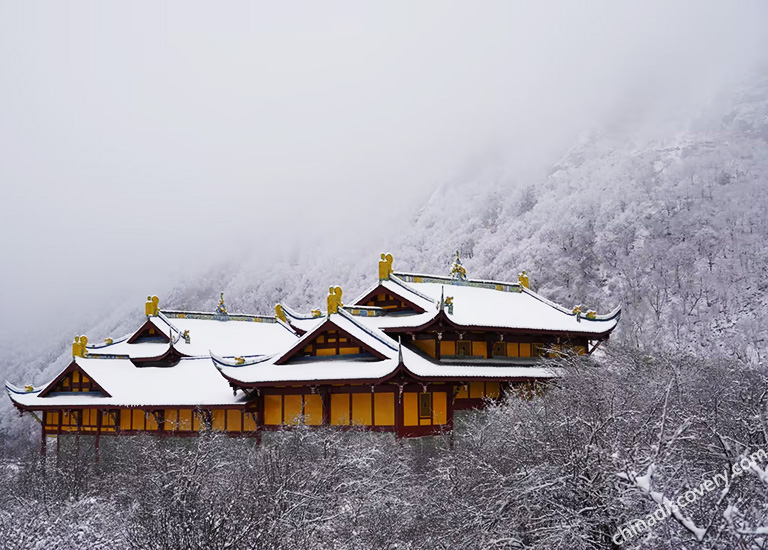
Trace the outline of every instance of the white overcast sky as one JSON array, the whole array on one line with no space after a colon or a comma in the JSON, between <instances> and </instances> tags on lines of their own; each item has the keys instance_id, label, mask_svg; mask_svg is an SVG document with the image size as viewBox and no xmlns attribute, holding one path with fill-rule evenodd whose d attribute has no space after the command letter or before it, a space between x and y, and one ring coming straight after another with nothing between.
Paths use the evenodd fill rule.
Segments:
<instances>
[{"instance_id":1,"label":"white overcast sky","mask_svg":"<svg viewBox=\"0 0 768 550\"><path fill-rule=\"evenodd\" d=\"M186 273L232 254L277 254L320 232L334 234L338 242L379 238L414 211L434 187L494 152L522 172L558 153L579 132L628 110L670 109L695 101L748 71L768 49L768 12L765 2L648 1L640 2L314 2L0 1L0 333L38 337L43 316L66 320L84 299L97 303L130 293L142 295Z\"/></svg>"}]
</instances>

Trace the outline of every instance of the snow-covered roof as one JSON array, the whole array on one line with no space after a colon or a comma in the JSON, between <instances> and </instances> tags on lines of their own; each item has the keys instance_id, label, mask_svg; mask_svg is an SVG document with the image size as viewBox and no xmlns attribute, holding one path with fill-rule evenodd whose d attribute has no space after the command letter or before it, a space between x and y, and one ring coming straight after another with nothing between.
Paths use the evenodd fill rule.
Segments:
<instances>
[{"instance_id":1,"label":"snow-covered roof","mask_svg":"<svg viewBox=\"0 0 768 550\"><path fill-rule=\"evenodd\" d=\"M399 297L425 311L435 310L436 302L432 297L420 292L397 277L391 274L390 279L382 280L370 287L350 303L357 307L368 296L381 287L389 293Z\"/></svg>"},{"instance_id":2,"label":"snow-covered roof","mask_svg":"<svg viewBox=\"0 0 768 550\"><path fill-rule=\"evenodd\" d=\"M548 300L528 289L515 284L492 281L462 281L444 277L404 274L406 279L405 284L436 300L453 298L452 313L449 308L445 308L448 319L458 325L466 327L485 327L568 333L603 334L611 331L617 324L620 312L619 307L607 315L598 315L593 319L589 319L584 313L577 315L571 311ZM412 319L406 319L402 326L420 326L412 323Z\"/></svg>"},{"instance_id":3,"label":"snow-covered roof","mask_svg":"<svg viewBox=\"0 0 768 550\"><path fill-rule=\"evenodd\" d=\"M284 312L290 326L302 332L307 332L311 330L324 320L324 316L315 316L312 314L302 314L282 304L283 313Z\"/></svg>"},{"instance_id":4,"label":"snow-covered roof","mask_svg":"<svg viewBox=\"0 0 768 550\"><path fill-rule=\"evenodd\" d=\"M6 387L12 400L23 407L35 409L50 407L79 407L83 406L118 407L217 406L238 404L247 400L241 391L236 396L227 382L219 373L209 358L185 358L174 367L137 367L128 359L108 359L92 357L78 357L73 359L86 375L101 386L112 397L105 397L97 393L81 392L50 393L45 397L39 397L41 387L29 393L7 383Z\"/></svg>"},{"instance_id":5,"label":"snow-covered roof","mask_svg":"<svg viewBox=\"0 0 768 550\"><path fill-rule=\"evenodd\" d=\"M274 318L255 316L230 316L225 320L210 314L183 312L168 312L155 316L149 317L149 321L164 335L173 339L173 344L177 351L187 356L196 357L208 357L210 350L220 350L224 353L235 356L270 355L281 351L297 341L298 335L283 323L277 322ZM89 354L124 355L134 358L154 357L162 354L169 348L166 342L144 342L128 343L129 337L109 345L88 346ZM188 329L190 340L189 344L180 336Z\"/></svg>"},{"instance_id":6,"label":"snow-covered roof","mask_svg":"<svg viewBox=\"0 0 768 550\"><path fill-rule=\"evenodd\" d=\"M432 379L436 378L457 379L469 379L474 378L489 379L495 378L506 379L547 379L555 377L557 373L555 369L537 365L534 359L516 358L504 363L482 362L471 361L446 363L433 360L404 347L402 351L403 362L407 371L419 378Z\"/></svg>"},{"instance_id":7,"label":"snow-covered roof","mask_svg":"<svg viewBox=\"0 0 768 550\"><path fill-rule=\"evenodd\" d=\"M245 385L259 385L271 383L306 382L362 381L368 382L382 381L396 373L400 367L417 378L430 379L502 379L506 380L521 379L550 379L557 375L555 369L539 366L532 359L520 358L503 363L483 362L457 362L448 364L433 360L403 346L384 360L369 360L351 359L340 356L325 358L321 361L314 360L293 362L280 365L271 360L239 366L236 366L217 357L213 357L213 361L228 380Z\"/></svg>"},{"instance_id":8,"label":"snow-covered roof","mask_svg":"<svg viewBox=\"0 0 768 550\"><path fill-rule=\"evenodd\" d=\"M329 315L300 314L282 305L288 323L273 317L242 315L222 315L200 312L162 311L147 318L147 323L134 333L113 342L88 346L88 356L74 358L75 364L110 396L87 392L46 394L43 388L23 389L6 383L7 392L18 406L32 408L93 406L115 407L208 406L234 405L245 401L243 392L233 395L230 384L255 385L348 381L383 381L401 371L419 380L442 379L545 379L558 375L553 369L541 366L541 358L452 359L436 360L419 351L399 345L394 332L430 325L438 316L460 327L582 335L587 338L602 339L616 326L621 309L591 319L561 306L516 283L473 280L460 281L446 277L393 272L388 279L379 281L349 305ZM344 331L367 352L354 355L304 357L301 350L326 330ZM424 310L423 314L363 306L357 303L381 289ZM159 361L142 362L137 360L161 356L172 348L184 357L175 366L146 367ZM156 342L139 338L154 328ZM189 344L182 336L188 330Z\"/></svg>"}]
</instances>

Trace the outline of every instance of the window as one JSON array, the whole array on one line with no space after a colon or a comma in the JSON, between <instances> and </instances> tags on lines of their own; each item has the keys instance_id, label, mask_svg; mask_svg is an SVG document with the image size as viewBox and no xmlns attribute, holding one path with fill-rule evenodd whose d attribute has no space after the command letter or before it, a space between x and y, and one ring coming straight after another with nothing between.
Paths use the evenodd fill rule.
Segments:
<instances>
[{"instance_id":1,"label":"window","mask_svg":"<svg viewBox=\"0 0 768 550\"><path fill-rule=\"evenodd\" d=\"M493 346L493 350L492 351L493 357L502 357L506 356L506 343L502 341L500 342L495 342Z\"/></svg>"},{"instance_id":2,"label":"window","mask_svg":"<svg viewBox=\"0 0 768 550\"><path fill-rule=\"evenodd\" d=\"M432 418L432 393L420 393L419 396L419 418Z\"/></svg>"},{"instance_id":3,"label":"window","mask_svg":"<svg viewBox=\"0 0 768 550\"><path fill-rule=\"evenodd\" d=\"M457 356L471 356L472 352L471 341L459 340L457 347Z\"/></svg>"}]
</instances>

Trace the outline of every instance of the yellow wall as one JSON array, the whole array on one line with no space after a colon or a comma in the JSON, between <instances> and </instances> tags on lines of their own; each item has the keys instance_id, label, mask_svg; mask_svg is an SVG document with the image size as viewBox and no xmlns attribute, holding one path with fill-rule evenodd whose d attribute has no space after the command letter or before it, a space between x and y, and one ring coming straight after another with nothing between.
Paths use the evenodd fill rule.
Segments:
<instances>
[{"instance_id":1,"label":"yellow wall","mask_svg":"<svg viewBox=\"0 0 768 550\"><path fill-rule=\"evenodd\" d=\"M179 424L178 429L184 431L188 431L192 430L193 425L192 423L193 411L188 409L179 410L178 417Z\"/></svg>"},{"instance_id":2,"label":"yellow wall","mask_svg":"<svg viewBox=\"0 0 768 550\"><path fill-rule=\"evenodd\" d=\"M435 358L435 340L413 340L413 344L418 348L426 353L430 356Z\"/></svg>"},{"instance_id":3,"label":"yellow wall","mask_svg":"<svg viewBox=\"0 0 768 550\"><path fill-rule=\"evenodd\" d=\"M211 428L215 431L225 431L225 417L226 419L225 410L220 409L212 410Z\"/></svg>"},{"instance_id":4,"label":"yellow wall","mask_svg":"<svg viewBox=\"0 0 768 550\"><path fill-rule=\"evenodd\" d=\"M395 393L374 393L374 405L375 409L374 414L375 425L380 426L394 426L395 422Z\"/></svg>"},{"instance_id":5,"label":"yellow wall","mask_svg":"<svg viewBox=\"0 0 768 550\"><path fill-rule=\"evenodd\" d=\"M226 413L227 431L236 432L242 431L242 411L235 409L227 409Z\"/></svg>"},{"instance_id":6,"label":"yellow wall","mask_svg":"<svg viewBox=\"0 0 768 550\"><path fill-rule=\"evenodd\" d=\"M456 341L440 341L440 350L441 356L452 356L456 355Z\"/></svg>"},{"instance_id":7,"label":"yellow wall","mask_svg":"<svg viewBox=\"0 0 768 550\"><path fill-rule=\"evenodd\" d=\"M447 392L433 392L433 419L432 417L433 423L441 425L446 424L447 420Z\"/></svg>"},{"instance_id":8,"label":"yellow wall","mask_svg":"<svg viewBox=\"0 0 768 550\"><path fill-rule=\"evenodd\" d=\"M405 426L414 426L418 425L419 418L418 413L418 394L414 392L405 392L403 395L403 418Z\"/></svg>"},{"instance_id":9,"label":"yellow wall","mask_svg":"<svg viewBox=\"0 0 768 550\"><path fill-rule=\"evenodd\" d=\"M308 425L318 425L322 424L322 396L317 394L310 394L308 395L304 395L304 405L305 423Z\"/></svg>"},{"instance_id":10,"label":"yellow wall","mask_svg":"<svg viewBox=\"0 0 768 550\"><path fill-rule=\"evenodd\" d=\"M492 398L498 398L500 395L500 382L485 382L485 393L487 397Z\"/></svg>"},{"instance_id":11,"label":"yellow wall","mask_svg":"<svg viewBox=\"0 0 768 550\"><path fill-rule=\"evenodd\" d=\"M244 431L248 432L252 432L257 430L256 412L247 411L249 412L244 413L243 418L243 427Z\"/></svg>"},{"instance_id":12,"label":"yellow wall","mask_svg":"<svg viewBox=\"0 0 768 550\"><path fill-rule=\"evenodd\" d=\"M478 342L472 341L472 356L479 356L487 359L487 342Z\"/></svg>"},{"instance_id":13,"label":"yellow wall","mask_svg":"<svg viewBox=\"0 0 768 550\"><path fill-rule=\"evenodd\" d=\"M352 421L353 425L360 425L369 426L372 424L371 411L371 393L352 393Z\"/></svg>"},{"instance_id":14,"label":"yellow wall","mask_svg":"<svg viewBox=\"0 0 768 550\"><path fill-rule=\"evenodd\" d=\"M51 412L45 411L45 423L47 427L57 428L59 423L59 412Z\"/></svg>"},{"instance_id":15,"label":"yellow wall","mask_svg":"<svg viewBox=\"0 0 768 550\"><path fill-rule=\"evenodd\" d=\"M507 356L510 357L519 357L519 344L517 343L507 343Z\"/></svg>"},{"instance_id":16,"label":"yellow wall","mask_svg":"<svg viewBox=\"0 0 768 550\"><path fill-rule=\"evenodd\" d=\"M471 382L469 390L469 398L480 398L484 397L484 382Z\"/></svg>"},{"instance_id":17,"label":"yellow wall","mask_svg":"<svg viewBox=\"0 0 768 550\"><path fill-rule=\"evenodd\" d=\"M531 357L531 344L529 343L523 343L519 344L520 351L519 353L519 357Z\"/></svg>"},{"instance_id":18,"label":"yellow wall","mask_svg":"<svg viewBox=\"0 0 768 550\"><path fill-rule=\"evenodd\" d=\"M267 425L278 425L282 424L282 395L264 395L264 423Z\"/></svg>"},{"instance_id":19,"label":"yellow wall","mask_svg":"<svg viewBox=\"0 0 768 550\"><path fill-rule=\"evenodd\" d=\"M134 409L131 410L132 416L132 430L144 430L144 412L141 410Z\"/></svg>"},{"instance_id":20,"label":"yellow wall","mask_svg":"<svg viewBox=\"0 0 768 550\"><path fill-rule=\"evenodd\" d=\"M350 398L350 394L331 394L331 425L348 425L350 422L349 414Z\"/></svg>"},{"instance_id":21,"label":"yellow wall","mask_svg":"<svg viewBox=\"0 0 768 550\"><path fill-rule=\"evenodd\" d=\"M283 395L284 403L284 412L283 423L296 425L300 423L301 417L303 413L302 410L302 395Z\"/></svg>"}]
</instances>

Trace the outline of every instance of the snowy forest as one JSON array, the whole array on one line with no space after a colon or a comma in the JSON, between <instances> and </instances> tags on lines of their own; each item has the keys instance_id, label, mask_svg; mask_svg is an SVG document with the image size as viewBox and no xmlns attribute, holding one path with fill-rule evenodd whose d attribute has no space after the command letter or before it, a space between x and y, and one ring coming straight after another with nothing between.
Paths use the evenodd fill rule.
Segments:
<instances>
[{"instance_id":1,"label":"snowy forest","mask_svg":"<svg viewBox=\"0 0 768 550\"><path fill-rule=\"evenodd\" d=\"M306 240L284 255L256 252L212 263L193 276L180 275L158 292L163 308L213 312L222 291L230 311L271 315L278 301L304 313L323 304L328 285L340 285L350 300L374 282L379 253L391 252L396 270L447 275L457 249L470 277L513 282L526 269L534 291L568 308L580 304L604 314L621 304L621 319L611 338L589 357L567 356L549 360L563 374L538 397L509 396L481 411L461 411L453 432L411 440L384 433L299 426L266 434L261 442L206 432L195 438L104 437L98 463L87 438L61 437L61 455L40 454L40 425L28 414L20 415L5 397L0 403L0 550L127 550L354 549L719 550L768 548L768 256L768 69L764 66L702 101L660 112L626 109L580 130L558 150L544 171L523 170L491 153L480 157L452 176L426 185L428 193L413 192L405 219L368 242L331 246L345 237L335 225L325 242L305 220ZM73 327L18 340L0 333L0 375L15 383L45 383L69 363ZM142 322L141 302L130 301L94 310L77 322L94 341L131 332ZM711 488L709 482L727 470L729 483ZM651 526L637 534L628 528L639 518ZM661 508L667 512L662 520L648 521ZM279 233L264 231L266 241Z\"/></svg>"}]
</instances>

